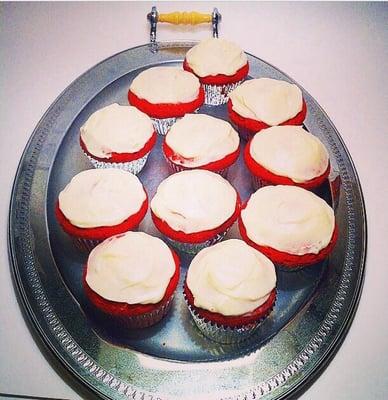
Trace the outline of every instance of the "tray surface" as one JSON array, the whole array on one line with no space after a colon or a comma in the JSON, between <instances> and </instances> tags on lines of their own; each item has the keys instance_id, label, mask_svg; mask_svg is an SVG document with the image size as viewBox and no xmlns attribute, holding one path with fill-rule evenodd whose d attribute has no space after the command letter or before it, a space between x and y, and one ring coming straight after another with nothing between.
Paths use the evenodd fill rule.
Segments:
<instances>
[{"instance_id":1,"label":"tray surface","mask_svg":"<svg viewBox=\"0 0 388 400\"><path fill-rule=\"evenodd\" d=\"M297 272L278 272L278 297L273 313L249 340L235 345L221 345L204 338L195 327L182 297L182 282L192 257L183 254L181 280L170 314L154 327L132 332L118 332L93 321L88 311L88 303L82 291L81 277L86 255L78 250L56 222L54 205L60 191L75 174L92 166L79 147L79 128L95 110L112 103L127 104L127 93L131 80L145 68L158 65L179 66L192 42L169 42L161 45L158 54L151 53L147 45L124 51L98 64L79 78L64 91L40 121L27 146L16 175L10 210L9 231L10 256L18 289L34 325L44 340L70 371L101 396L111 398L131 397L140 399L146 393L152 398L235 398L239 396L283 398L291 392L302 388L333 354L348 328L354 314L362 286L365 252L365 213L360 185L349 155L333 125L311 96L303 90L308 109L305 127L320 138L329 150L332 167L330 179L318 193L334 208L340 232L340 240L331 256L324 262ZM171 173L162 155L161 148L162 137L158 137L157 145L139 176L151 199L160 181ZM227 178L245 201L253 190L248 172L241 157L230 170ZM269 77L291 81L287 76L258 58L249 55L250 77ZM226 106L204 106L199 111L227 120ZM157 236L161 236L153 225L149 213L138 229ZM227 238L240 237L235 226L228 233Z\"/></svg>"}]
</instances>

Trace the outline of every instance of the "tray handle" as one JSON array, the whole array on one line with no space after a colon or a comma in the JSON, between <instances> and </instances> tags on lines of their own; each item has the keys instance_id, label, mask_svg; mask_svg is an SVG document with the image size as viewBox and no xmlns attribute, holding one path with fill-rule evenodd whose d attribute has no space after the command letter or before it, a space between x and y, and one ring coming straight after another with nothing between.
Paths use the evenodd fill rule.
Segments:
<instances>
[{"instance_id":1,"label":"tray handle","mask_svg":"<svg viewBox=\"0 0 388 400\"><path fill-rule=\"evenodd\" d=\"M206 14L192 11L190 12L174 12L166 14L158 14L158 22L162 22L177 25L181 24L188 25L195 25L205 23L210 23L212 20L212 14Z\"/></svg>"},{"instance_id":2,"label":"tray handle","mask_svg":"<svg viewBox=\"0 0 388 400\"><path fill-rule=\"evenodd\" d=\"M157 52L158 46L156 41L156 37L157 23L159 22L164 23L168 23L176 25L196 25L204 23L211 23L212 25L213 37L218 37L218 24L221 20L221 15L215 7L211 14L206 14L193 11L189 12L175 12L164 14L159 14L155 6L153 6L151 12L147 16L148 22L149 20L151 26L150 35L150 48L152 52Z\"/></svg>"}]
</instances>

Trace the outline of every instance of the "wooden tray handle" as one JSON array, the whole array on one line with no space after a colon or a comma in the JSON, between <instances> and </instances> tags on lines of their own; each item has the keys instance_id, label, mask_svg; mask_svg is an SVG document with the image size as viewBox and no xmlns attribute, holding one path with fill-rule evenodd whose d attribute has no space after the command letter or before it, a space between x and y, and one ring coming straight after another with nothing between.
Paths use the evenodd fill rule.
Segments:
<instances>
[{"instance_id":1,"label":"wooden tray handle","mask_svg":"<svg viewBox=\"0 0 388 400\"><path fill-rule=\"evenodd\" d=\"M160 14L158 16L158 22L168 23L176 25L196 25L204 23L212 23L212 14L206 14L193 11L190 12L176 12Z\"/></svg>"}]
</instances>

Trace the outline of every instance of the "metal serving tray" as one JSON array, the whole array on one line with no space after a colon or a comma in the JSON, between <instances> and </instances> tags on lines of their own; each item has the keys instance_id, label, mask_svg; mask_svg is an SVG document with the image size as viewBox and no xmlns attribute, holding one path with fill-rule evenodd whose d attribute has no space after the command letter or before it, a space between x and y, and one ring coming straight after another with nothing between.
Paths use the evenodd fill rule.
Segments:
<instances>
[{"instance_id":1,"label":"metal serving tray","mask_svg":"<svg viewBox=\"0 0 388 400\"><path fill-rule=\"evenodd\" d=\"M360 185L350 157L337 131L324 112L309 94L302 89L308 109L305 127L321 139L329 151L333 172L320 194L334 207L339 229L339 242L327 261L297 272L278 272L278 298L274 311L252 338L237 345L221 345L204 338L194 326L184 303L180 284L171 312L162 322L151 328L130 332L117 331L98 324L88 314L88 303L82 291L81 276L86 255L78 250L60 228L54 216L54 205L59 192L75 174L92 166L79 148L79 128L93 111L114 102L127 105L127 90L133 78L145 68L158 65L180 65L186 52L195 42L169 42L160 44L158 53L152 53L147 45L126 50L98 64L72 83L58 98L41 119L25 149L16 176L11 200L9 220L9 253L16 286L33 326L47 346L72 374L101 397L115 399L255 399L259 398L280 399L302 389L311 381L334 354L349 328L356 309L362 287L366 244L366 225L364 205ZM170 173L162 156L159 136L157 147L153 150L146 166L139 176L151 199L159 182ZM228 177L245 201L252 191L250 178L240 156L238 163L231 168ZM283 73L256 57L249 55L250 77L270 77L294 82ZM203 107L199 111L227 119L226 105L215 107ZM148 213L139 229L158 236ZM182 279L191 257L182 255ZM235 225L227 237L239 237Z\"/></svg>"}]
</instances>

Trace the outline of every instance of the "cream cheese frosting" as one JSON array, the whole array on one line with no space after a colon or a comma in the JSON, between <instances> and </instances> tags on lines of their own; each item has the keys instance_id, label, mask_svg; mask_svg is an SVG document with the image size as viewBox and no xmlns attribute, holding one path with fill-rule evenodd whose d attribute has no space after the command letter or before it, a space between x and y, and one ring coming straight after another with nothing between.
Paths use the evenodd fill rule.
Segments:
<instances>
[{"instance_id":1,"label":"cream cheese frosting","mask_svg":"<svg viewBox=\"0 0 388 400\"><path fill-rule=\"evenodd\" d=\"M310 191L298 187L278 185L262 187L251 196L246 207L240 214L248 237L255 243L262 246L267 246L290 254L303 255L308 253L317 254L330 243L335 227L335 219L333 209L322 199Z\"/></svg>"},{"instance_id":2,"label":"cream cheese frosting","mask_svg":"<svg viewBox=\"0 0 388 400\"><path fill-rule=\"evenodd\" d=\"M193 259L188 270L187 279L187 284L194 298L194 305L212 312L219 313L225 316L234 316L248 313L265 303L276 284L276 275L273 263L265 256L242 241L237 239L230 239L201 250Z\"/></svg>"},{"instance_id":3,"label":"cream cheese frosting","mask_svg":"<svg viewBox=\"0 0 388 400\"><path fill-rule=\"evenodd\" d=\"M267 78L260 78L246 81L239 86L230 93L229 97L232 101L232 106L233 110L243 117L261 121L271 126L278 125L296 116L302 110L303 104L302 91L295 85L284 81Z\"/></svg>"},{"instance_id":4,"label":"cream cheese frosting","mask_svg":"<svg viewBox=\"0 0 388 400\"><path fill-rule=\"evenodd\" d=\"M119 169L109 168L107 169L97 169L85 170L74 176L66 187L59 193L59 208L68 220L74 225L81 228L89 228L105 226L113 226L119 224L138 212L146 198L146 194L140 181L135 175Z\"/></svg>"},{"instance_id":5,"label":"cream cheese frosting","mask_svg":"<svg viewBox=\"0 0 388 400\"><path fill-rule=\"evenodd\" d=\"M166 143L175 153L183 157L183 160L179 159L174 160L175 164L180 164L189 167L198 167L223 158L237 150L239 145L239 135L228 122L222 120L205 114L186 114L183 118L176 122L171 128L166 137Z\"/></svg>"},{"instance_id":6,"label":"cream cheese frosting","mask_svg":"<svg viewBox=\"0 0 388 400\"><path fill-rule=\"evenodd\" d=\"M233 214L236 208L237 194L235 190L228 181L223 178L218 174L205 170L187 170L171 175L161 182L154 197L151 202L151 208L155 215L166 222L172 229L186 233L191 233L203 231L216 228L228 220Z\"/></svg>"},{"instance_id":7,"label":"cream cheese frosting","mask_svg":"<svg viewBox=\"0 0 388 400\"><path fill-rule=\"evenodd\" d=\"M175 264L170 248L161 240L142 232L128 232L107 239L93 249L89 256L87 264L86 282L91 289L107 300L132 304L156 304L164 297L167 287L175 271Z\"/></svg>"},{"instance_id":8,"label":"cream cheese frosting","mask_svg":"<svg viewBox=\"0 0 388 400\"><path fill-rule=\"evenodd\" d=\"M247 56L238 45L230 41L220 38L213 38L211 37L200 42L189 50L186 55L186 61L195 74L201 77L210 76L221 74L229 76L234 74L247 63Z\"/></svg>"},{"instance_id":9,"label":"cream cheese frosting","mask_svg":"<svg viewBox=\"0 0 388 400\"><path fill-rule=\"evenodd\" d=\"M105 107L93 113L80 129L81 138L89 153L100 158L110 158L113 152L118 153L134 153L142 149L146 143L151 137L154 131L153 125L151 119L145 114L134 107L130 106L122 106L116 103Z\"/></svg>"},{"instance_id":10,"label":"cream cheese frosting","mask_svg":"<svg viewBox=\"0 0 388 400\"><path fill-rule=\"evenodd\" d=\"M197 99L200 87L200 83L197 77L193 74L179 68L171 67L152 67L140 73L132 82L130 86L130 91L140 98L154 104L169 103L177 104L178 103L187 103Z\"/></svg>"},{"instance_id":11,"label":"cream cheese frosting","mask_svg":"<svg viewBox=\"0 0 388 400\"><path fill-rule=\"evenodd\" d=\"M299 126L293 126L276 126L265 129L253 137L250 146L250 154L255 161L274 174L291 178L296 183L306 182L323 174L327 169L329 161L329 156L325 147L319 139Z\"/></svg>"}]
</instances>

